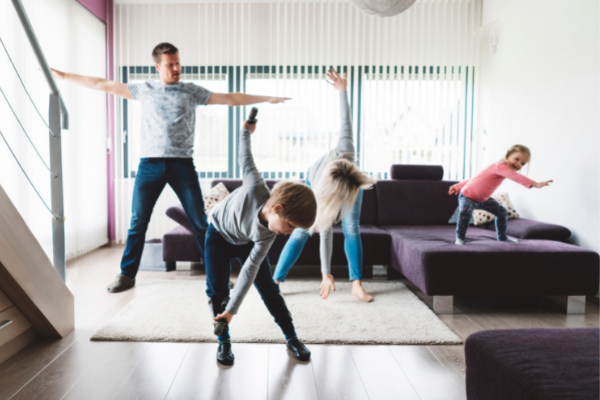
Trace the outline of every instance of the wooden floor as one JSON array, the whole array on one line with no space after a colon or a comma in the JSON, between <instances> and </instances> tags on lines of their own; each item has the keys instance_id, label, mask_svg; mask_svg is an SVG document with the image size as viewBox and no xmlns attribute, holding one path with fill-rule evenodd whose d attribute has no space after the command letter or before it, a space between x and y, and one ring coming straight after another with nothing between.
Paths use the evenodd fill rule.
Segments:
<instances>
[{"instance_id":1,"label":"wooden floor","mask_svg":"<svg viewBox=\"0 0 600 400\"><path fill-rule=\"evenodd\" d=\"M119 294L107 294L105 287L117 273L123 246L100 249L69 263L67 273L68 286L75 295L76 307L76 330L63 340L50 342L36 342L0 366L0 399L74 399L81 400L104 399L273 399L324 400L345 399L389 399L454 400L465 399L465 367L463 346L350 346L310 345L313 360L309 363L300 363L291 358L283 345L251 344L234 344L236 359L234 367L221 367L215 362L216 343L169 343L91 342L88 338L156 279L204 279L204 277L180 277L175 273L139 272L136 288ZM459 298L454 301L460 313L440 317L461 339L478 330L543 327L599 327L598 306L588 303L586 316L566 316L564 299L546 298L506 299L484 298ZM412 288L427 304L431 300Z\"/></svg>"}]
</instances>

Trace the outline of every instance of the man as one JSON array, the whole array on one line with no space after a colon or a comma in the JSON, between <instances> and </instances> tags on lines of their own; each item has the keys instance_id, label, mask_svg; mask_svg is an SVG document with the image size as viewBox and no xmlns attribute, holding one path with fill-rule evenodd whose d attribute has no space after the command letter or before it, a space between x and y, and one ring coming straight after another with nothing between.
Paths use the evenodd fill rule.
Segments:
<instances>
[{"instance_id":1,"label":"man","mask_svg":"<svg viewBox=\"0 0 600 400\"><path fill-rule=\"evenodd\" d=\"M189 83L180 83L181 71L178 49L170 43L161 43L153 49L152 56L160 76L160 82L149 81L139 84L126 84L99 78L84 76L52 70L55 79L67 80L88 88L102 91L131 100L138 100L142 102L142 118L140 162L134 185L131 225L128 234L126 246L121 263L121 272L107 288L110 293L117 293L135 286L135 280L144 246L146 230L155 204L166 184L171 186L181 202L194 232L201 254L204 255L204 244L205 232L208 226L201 189L192 159L195 127L195 110L198 105L218 105L241 106L264 102L277 103L285 102L286 98L248 95L241 93L213 93L202 87Z\"/></svg>"}]
</instances>

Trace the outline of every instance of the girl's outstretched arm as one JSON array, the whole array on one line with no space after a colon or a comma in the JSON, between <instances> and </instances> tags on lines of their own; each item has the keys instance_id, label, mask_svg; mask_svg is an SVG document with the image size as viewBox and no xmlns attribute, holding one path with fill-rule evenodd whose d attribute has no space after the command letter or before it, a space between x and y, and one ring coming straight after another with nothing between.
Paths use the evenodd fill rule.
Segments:
<instances>
[{"instance_id":1,"label":"girl's outstretched arm","mask_svg":"<svg viewBox=\"0 0 600 400\"><path fill-rule=\"evenodd\" d=\"M528 188L531 188L535 183L534 181L518 173L509 167L507 163L502 162L497 165L496 172L500 175L504 177L512 180L523 185Z\"/></svg>"},{"instance_id":2,"label":"girl's outstretched arm","mask_svg":"<svg viewBox=\"0 0 600 400\"><path fill-rule=\"evenodd\" d=\"M520 174L513 170L505 163L498 164L497 172L501 175L518 183L519 183L528 188L532 188L533 187L537 188L541 188L549 185L554 180L550 180L541 182L536 182Z\"/></svg>"},{"instance_id":3,"label":"girl's outstretched arm","mask_svg":"<svg viewBox=\"0 0 600 400\"><path fill-rule=\"evenodd\" d=\"M549 181L540 182L536 182L531 186L537 188L541 188L545 186L549 186L549 183L553 182L553 180L547 180Z\"/></svg>"}]
</instances>

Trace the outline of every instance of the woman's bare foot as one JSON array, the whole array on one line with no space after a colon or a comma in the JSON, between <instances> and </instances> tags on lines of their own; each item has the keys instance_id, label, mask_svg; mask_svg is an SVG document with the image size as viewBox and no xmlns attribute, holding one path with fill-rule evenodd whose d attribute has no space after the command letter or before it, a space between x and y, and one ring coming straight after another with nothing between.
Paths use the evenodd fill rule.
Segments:
<instances>
[{"instance_id":1,"label":"woman's bare foot","mask_svg":"<svg viewBox=\"0 0 600 400\"><path fill-rule=\"evenodd\" d=\"M374 298L366 292L367 291L363 288L362 283L360 280L354 280L353 283L352 287L351 294L358 297L361 301L368 302L373 302Z\"/></svg>"}]
</instances>

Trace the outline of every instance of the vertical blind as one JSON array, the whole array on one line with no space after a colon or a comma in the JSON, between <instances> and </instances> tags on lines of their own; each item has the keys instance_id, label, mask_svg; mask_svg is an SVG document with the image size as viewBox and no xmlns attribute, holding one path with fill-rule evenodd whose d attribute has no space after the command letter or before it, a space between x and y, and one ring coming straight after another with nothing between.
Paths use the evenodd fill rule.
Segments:
<instances>
[{"instance_id":1,"label":"vertical blind","mask_svg":"<svg viewBox=\"0 0 600 400\"><path fill-rule=\"evenodd\" d=\"M117 0L115 7L115 46L116 74L123 83L158 79L151 56L155 44L166 41L178 46L183 67L182 81L194 82L215 92L236 91L293 98L283 105L259 104L259 125L253 139L253 150L258 168L268 178L304 178L310 164L335 145L340 126L338 93L325 82L325 72L331 66L348 73L348 95L351 104L359 167L364 171L385 179L392 163L443 164L446 179L461 179L470 175L473 143L473 99L476 80L474 41L481 8L481 0L421 0L404 13L392 18L378 18L363 14L348 1L330 0L311 1L299 0L196 2L173 4L169 1L141 4L140 0ZM240 125L251 107L206 106L198 107L194 159L203 189L207 190L212 179L219 177L240 177L237 162L237 143ZM129 224L133 184L138 163L140 104L133 101L121 101L117 111L119 115L117 171L117 241L125 241ZM179 201L168 187L156 204L147 237L159 237L176 224L165 217L165 209Z\"/></svg>"},{"instance_id":2,"label":"vertical blind","mask_svg":"<svg viewBox=\"0 0 600 400\"><path fill-rule=\"evenodd\" d=\"M52 259L52 217L22 172L11 154L8 145L12 149L44 201L51 205L50 174L43 164L49 165L48 107L50 91L11 2L3 0L0 4L0 37L7 50L0 46L0 86L6 95L8 102L0 95L0 129L8 144L0 139L0 184L7 193L48 255ZM70 114L70 129L62 133L63 180L67 258L72 258L107 243L106 100L105 94L57 81ZM74 0L22 0L25 9L50 66L63 71L103 77L106 71L105 54L105 25ZM22 88L7 52L14 63L28 92ZM33 104L27 96L27 92L32 96ZM24 131L30 136L31 144L26 137ZM9 101L17 117L13 115Z\"/></svg>"}]
</instances>

